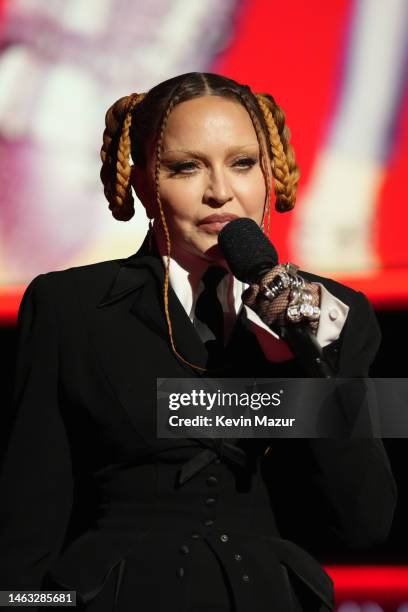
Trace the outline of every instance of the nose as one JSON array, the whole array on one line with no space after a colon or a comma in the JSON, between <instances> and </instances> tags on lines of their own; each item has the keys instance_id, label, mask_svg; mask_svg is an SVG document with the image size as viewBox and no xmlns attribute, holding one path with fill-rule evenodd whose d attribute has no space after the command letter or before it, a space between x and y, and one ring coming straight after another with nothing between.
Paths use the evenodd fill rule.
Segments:
<instances>
[{"instance_id":1,"label":"nose","mask_svg":"<svg viewBox=\"0 0 408 612\"><path fill-rule=\"evenodd\" d=\"M203 202L215 206L221 206L233 198L231 187L228 178L222 169L210 171L208 177L208 181L204 193Z\"/></svg>"}]
</instances>

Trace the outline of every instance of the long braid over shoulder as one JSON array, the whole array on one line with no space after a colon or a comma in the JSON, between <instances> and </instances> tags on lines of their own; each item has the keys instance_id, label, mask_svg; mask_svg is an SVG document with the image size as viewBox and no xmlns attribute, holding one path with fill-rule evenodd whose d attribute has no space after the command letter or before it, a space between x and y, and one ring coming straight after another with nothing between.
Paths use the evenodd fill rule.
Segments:
<instances>
[{"instance_id":1,"label":"long braid over shoulder","mask_svg":"<svg viewBox=\"0 0 408 612\"><path fill-rule=\"evenodd\" d=\"M160 194L160 173L163 137L166 127L169 115L173 109L177 104L179 99L176 93L171 98L166 110L162 118L159 131L155 149L156 154L154 175L156 199L159 210L161 222L165 236L167 253L165 271L163 290L163 296L164 308L168 329L170 343L173 351L181 361L191 366L196 370L205 371L205 369L190 362L183 357L178 351L175 342L169 307L169 299L168 295L169 289L169 275L171 248L171 239L164 212Z\"/></svg>"},{"instance_id":2,"label":"long braid over shoulder","mask_svg":"<svg viewBox=\"0 0 408 612\"><path fill-rule=\"evenodd\" d=\"M107 110L105 118L105 129L103 135L103 143L100 154L103 164L100 172L100 176L104 186L104 192L113 215L117 220L128 221L134 214L134 202L131 190L130 178L131 170L129 159L131 148L130 130L133 108L145 97L144 93L139 94L133 93L118 100Z\"/></svg>"}]
</instances>

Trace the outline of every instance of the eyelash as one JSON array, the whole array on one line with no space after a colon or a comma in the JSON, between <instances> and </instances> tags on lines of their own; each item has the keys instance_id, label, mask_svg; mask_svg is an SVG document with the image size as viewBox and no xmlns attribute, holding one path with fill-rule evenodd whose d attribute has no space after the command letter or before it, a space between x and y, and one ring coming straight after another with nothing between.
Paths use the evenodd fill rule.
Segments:
<instances>
[{"instance_id":1,"label":"eyelash","mask_svg":"<svg viewBox=\"0 0 408 612\"><path fill-rule=\"evenodd\" d=\"M173 174L172 175L182 174L186 175L193 174L193 172L183 172L183 170L189 169L193 170L197 168L196 162L190 161L186 162L180 162L176 163L169 167ZM240 171L244 171L244 172L249 170L257 163L257 159L249 157L244 157L246 158L241 158L234 163L234 165L244 162L247 164L245 166L240 168Z\"/></svg>"}]
</instances>

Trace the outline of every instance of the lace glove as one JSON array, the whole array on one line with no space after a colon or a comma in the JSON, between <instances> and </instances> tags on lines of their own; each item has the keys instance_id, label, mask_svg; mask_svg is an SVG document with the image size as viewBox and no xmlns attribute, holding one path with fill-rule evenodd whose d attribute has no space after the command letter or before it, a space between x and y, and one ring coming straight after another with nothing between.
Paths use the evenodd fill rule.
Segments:
<instances>
[{"instance_id":1,"label":"lace glove","mask_svg":"<svg viewBox=\"0 0 408 612\"><path fill-rule=\"evenodd\" d=\"M319 325L321 292L319 284L306 281L296 274L297 267L292 264L278 264L262 277L259 283L250 285L242 295L243 303L253 309L267 325L287 325L307 321L312 333L316 334Z\"/></svg>"}]
</instances>

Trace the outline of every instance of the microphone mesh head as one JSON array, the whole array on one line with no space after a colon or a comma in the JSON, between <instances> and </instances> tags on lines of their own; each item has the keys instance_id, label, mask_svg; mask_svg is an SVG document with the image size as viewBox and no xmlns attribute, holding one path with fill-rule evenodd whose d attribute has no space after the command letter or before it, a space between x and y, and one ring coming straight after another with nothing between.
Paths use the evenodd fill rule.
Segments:
<instances>
[{"instance_id":1,"label":"microphone mesh head","mask_svg":"<svg viewBox=\"0 0 408 612\"><path fill-rule=\"evenodd\" d=\"M247 218L239 218L231 221L222 229L218 236L218 243L231 270L234 276L243 282L249 283L253 283L257 281L262 273L278 264L278 255L276 249L262 231L254 220Z\"/></svg>"}]
</instances>

